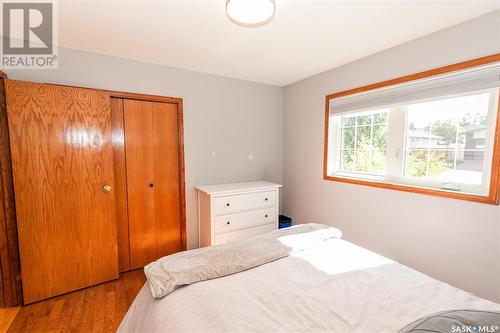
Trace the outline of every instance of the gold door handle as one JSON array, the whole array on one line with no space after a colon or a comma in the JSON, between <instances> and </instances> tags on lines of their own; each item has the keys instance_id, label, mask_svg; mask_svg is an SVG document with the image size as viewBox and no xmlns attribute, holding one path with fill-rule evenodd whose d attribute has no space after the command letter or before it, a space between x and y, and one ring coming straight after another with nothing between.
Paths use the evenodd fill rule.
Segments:
<instances>
[{"instance_id":1,"label":"gold door handle","mask_svg":"<svg viewBox=\"0 0 500 333\"><path fill-rule=\"evenodd\" d=\"M110 192L112 189L112 187L108 184L107 184L103 186L103 191L106 193Z\"/></svg>"}]
</instances>

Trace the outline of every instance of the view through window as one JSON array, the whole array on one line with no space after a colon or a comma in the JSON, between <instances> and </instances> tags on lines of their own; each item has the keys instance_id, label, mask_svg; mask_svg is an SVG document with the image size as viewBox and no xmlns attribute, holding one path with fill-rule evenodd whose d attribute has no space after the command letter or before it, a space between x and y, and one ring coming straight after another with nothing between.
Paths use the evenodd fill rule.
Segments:
<instances>
[{"instance_id":1,"label":"view through window","mask_svg":"<svg viewBox=\"0 0 500 333\"><path fill-rule=\"evenodd\" d=\"M339 115L330 115L330 122L336 130L331 139L333 161L331 169L331 175L396 183L454 191L483 194L487 193L491 168L494 132L497 108L498 88L494 88L447 96L441 96L426 100L420 100L359 111L354 111Z\"/></svg>"},{"instance_id":2,"label":"view through window","mask_svg":"<svg viewBox=\"0 0 500 333\"><path fill-rule=\"evenodd\" d=\"M481 94L408 105L406 131L406 153L405 176L427 178L445 182L458 183L481 184L484 166L486 135L488 131L488 116L490 97L490 93Z\"/></svg>"},{"instance_id":3,"label":"view through window","mask_svg":"<svg viewBox=\"0 0 500 333\"><path fill-rule=\"evenodd\" d=\"M352 116L343 116L341 120L341 135L342 139L341 148L341 162L340 171L351 172L381 174L385 172L386 165L387 145L387 134L388 110L382 111L372 111Z\"/></svg>"}]
</instances>

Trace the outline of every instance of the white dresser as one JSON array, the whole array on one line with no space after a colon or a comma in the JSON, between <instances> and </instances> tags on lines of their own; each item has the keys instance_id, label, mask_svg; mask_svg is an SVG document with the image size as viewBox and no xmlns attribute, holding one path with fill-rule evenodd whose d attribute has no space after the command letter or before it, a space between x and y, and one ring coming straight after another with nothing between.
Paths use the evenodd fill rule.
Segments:
<instances>
[{"instance_id":1,"label":"white dresser","mask_svg":"<svg viewBox=\"0 0 500 333\"><path fill-rule=\"evenodd\" d=\"M220 244L262 234L278 228L279 200L279 189L282 185L261 181L251 182L226 184L199 186L195 187L198 191L198 206L199 246L206 246Z\"/></svg>"}]
</instances>

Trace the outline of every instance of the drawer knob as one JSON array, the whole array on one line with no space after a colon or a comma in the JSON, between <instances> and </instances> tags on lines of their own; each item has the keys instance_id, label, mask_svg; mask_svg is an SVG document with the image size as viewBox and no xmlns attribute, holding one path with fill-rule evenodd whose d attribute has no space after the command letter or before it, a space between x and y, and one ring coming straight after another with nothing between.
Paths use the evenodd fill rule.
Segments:
<instances>
[{"instance_id":1,"label":"drawer knob","mask_svg":"<svg viewBox=\"0 0 500 333\"><path fill-rule=\"evenodd\" d=\"M226 224L229 225L230 225L230 221L227 221Z\"/></svg>"},{"instance_id":2,"label":"drawer knob","mask_svg":"<svg viewBox=\"0 0 500 333\"><path fill-rule=\"evenodd\" d=\"M265 201L268 201L268 198L265 198Z\"/></svg>"},{"instance_id":3,"label":"drawer knob","mask_svg":"<svg viewBox=\"0 0 500 333\"><path fill-rule=\"evenodd\" d=\"M268 215L268 214L266 214L265 216L267 219Z\"/></svg>"},{"instance_id":4,"label":"drawer knob","mask_svg":"<svg viewBox=\"0 0 500 333\"><path fill-rule=\"evenodd\" d=\"M230 203L226 203L226 206L229 207L230 205Z\"/></svg>"}]
</instances>

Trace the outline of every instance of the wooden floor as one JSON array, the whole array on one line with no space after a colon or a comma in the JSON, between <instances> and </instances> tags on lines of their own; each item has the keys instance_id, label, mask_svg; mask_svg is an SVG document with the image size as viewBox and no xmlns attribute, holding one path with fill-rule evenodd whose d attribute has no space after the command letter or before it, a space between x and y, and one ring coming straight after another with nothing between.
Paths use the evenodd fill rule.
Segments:
<instances>
[{"instance_id":1,"label":"wooden floor","mask_svg":"<svg viewBox=\"0 0 500 333\"><path fill-rule=\"evenodd\" d=\"M10 325L17 314L20 308L21 307L12 307L8 308L1 308L0 311L0 333L3 333L8 332L7 331L10 326Z\"/></svg>"},{"instance_id":2,"label":"wooden floor","mask_svg":"<svg viewBox=\"0 0 500 333\"><path fill-rule=\"evenodd\" d=\"M9 328L7 332L115 332L127 310L137 294L144 284L145 277L142 269L122 274L118 280L113 281L60 296L21 307Z\"/></svg>"}]
</instances>

